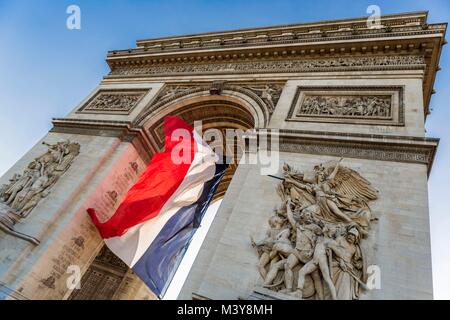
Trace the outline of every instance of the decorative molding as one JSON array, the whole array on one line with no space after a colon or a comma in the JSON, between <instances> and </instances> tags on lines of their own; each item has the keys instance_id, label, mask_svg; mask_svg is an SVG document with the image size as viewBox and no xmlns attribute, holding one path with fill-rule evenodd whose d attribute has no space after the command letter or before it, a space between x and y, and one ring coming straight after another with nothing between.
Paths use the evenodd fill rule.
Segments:
<instances>
[{"instance_id":1,"label":"decorative molding","mask_svg":"<svg viewBox=\"0 0 450 320\"><path fill-rule=\"evenodd\" d=\"M282 92L284 85L276 84L265 84L263 85L243 86L244 89L248 89L256 94L264 101L268 108L271 115L274 111Z\"/></svg>"},{"instance_id":2,"label":"decorative molding","mask_svg":"<svg viewBox=\"0 0 450 320\"><path fill-rule=\"evenodd\" d=\"M279 151L284 152L326 155L351 158L412 163L418 163L426 165L428 169L428 174L430 173L439 140L430 138L426 139L409 139L405 137L398 139L392 136L379 136L378 138L374 135L343 135L330 133L326 136L311 132L305 133L286 134L287 132L280 131Z\"/></svg>"},{"instance_id":3,"label":"decorative molding","mask_svg":"<svg viewBox=\"0 0 450 320\"><path fill-rule=\"evenodd\" d=\"M67 300L90 300L94 299L107 300L111 300L120 290L122 282L127 280L127 276L130 270L126 264L115 255L105 246L104 246L86 271L81 279L80 290L73 290Z\"/></svg>"},{"instance_id":4,"label":"decorative molding","mask_svg":"<svg viewBox=\"0 0 450 320\"><path fill-rule=\"evenodd\" d=\"M22 294L16 290L14 290L10 288L4 283L0 281L0 297L1 295L4 300L8 299L11 300L31 300Z\"/></svg>"},{"instance_id":5,"label":"decorative molding","mask_svg":"<svg viewBox=\"0 0 450 320\"><path fill-rule=\"evenodd\" d=\"M220 90L214 92L222 94L224 90L234 91L246 95L256 102L261 108L261 110L265 113L266 121L269 120L277 104L284 86L284 84L277 82L253 83L244 83L230 84L225 82L221 83ZM137 118L133 123L141 124L150 114L159 109L163 109L167 105L174 101L183 97L186 97L192 94L204 92L205 95L211 95L211 85L205 84L181 85L173 85L166 85L153 101Z\"/></svg>"},{"instance_id":6,"label":"decorative molding","mask_svg":"<svg viewBox=\"0 0 450 320\"><path fill-rule=\"evenodd\" d=\"M50 130L50 132L71 134L78 134L96 136L119 138L121 141L133 143L137 149L142 151L142 156L150 159L153 154L158 151L141 128L132 127L131 123L127 121L101 120L85 119L53 118L52 122L53 126ZM139 142L143 145L138 145Z\"/></svg>"},{"instance_id":7,"label":"decorative molding","mask_svg":"<svg viewBox=\"0 0 450 320\"><path fill-rule=\"evenodd\" d=\"M112 114L122 114L127 115L131 113L131 112L149 90L147 89L130 89L126 90L101 90L76 112L79 113L89 113Z\"/></svg>"},{"instance_id":8,"label":"decorative molding","mask_svg":"<svg viewBox=\"0 0 450 320\"><path fill-rule=\"evenodd\" d=\"M190 75L243 74L283 73L278 75L287 79L295 72L326 72L382 70L404 70L417 69L424 70L423 84L424 118L429 114L429 104L442 47L445 43L446 23L428 24L427 20L428 12L418 12L380 16L382 28L368 28L366 17L254 28L139 40L136 48L109 51L107 60L112 72L105 77L105 81L126 78L170 77ZM262 67L249 64L249 62L261 62L265 64L274 64L270 60L286 61L293 60L322 60L328 57L335 59L346 59L350 57L365 57L405 55L423 55L425 59L424 64L387 65L335 66L329 66L309 68L293 65L286 68L280 67L276 68ZM240 65L240 69L234 69L236 65Z\"/></svg>"},{"instance_id":9,"label":"decorative molding","mask_svg":"<svg viewBox=\"0 0 450 320\"><path fill-rule=\"evenodd\" d=\"M445 32L446 24L427 24L427 12L393 15L385 15L381 17L382 28L367 28L367 17L352 19L322 21L311 23L296 24L215 32L190 35L137 40L138 48L125 50L115 50L108 53L110 58L116 57L164 52L183 52L195 50L238 48L243 48L257 46L266 46L280 44L299 44L328 41L357 39L403 37L409 36L440 33Z\"/></svg>"},{"instance_id":10,"label":"decorative molding","mask_svg":"<svg viewBox=\"0 0 450 320\"><path fill-rule=\"evenodd\" d=\"M285 72L289 73L298 72L308 72L354 70L378 70L406 68L424 69L426 64L424 55L404 55L382 56L374 56L344 57L332 58L279 60L269 60L223 63L189 63L173 64L151 65L146 64L140 65L127 65L114 67L109 74L110 76L163 75L202 74L219 74L238 73L242 74L251 73L264 73Z\"/></svg>"},{"instance_id":11,"label":"decorative molding","mask_svg":"<svg viewBox=\"0 0 450 320\"><path fill-rule=\"evenodd\" d=\"M321 122L380 125L399 126L404 126L404 86L398 86L304 86L297 88L294 98L287 116L286 121L306 122Z\"/></svg>"},{"instance_id":12,"label":"decorative molding","mask_svg":"<svg viewBox=\"0 0 450 320\"><path fill-rule=\"evenodd\" d=\"M439 139L390 135L329 132L294 130L281 129L276 131L280 138L280 151L286 152L318 154L356 158L414 163L421 163L427 165L429 174L431 170ZM142 128L131 128L129 123L125 122L62 119L54 119L53 123L55 127L50 131L55 132L117 137L128 142L133 141L136 137L149 151L149 156L160 149L151 143L147 136L150 132L144 133Z\"/></svg>"}]
</instances>

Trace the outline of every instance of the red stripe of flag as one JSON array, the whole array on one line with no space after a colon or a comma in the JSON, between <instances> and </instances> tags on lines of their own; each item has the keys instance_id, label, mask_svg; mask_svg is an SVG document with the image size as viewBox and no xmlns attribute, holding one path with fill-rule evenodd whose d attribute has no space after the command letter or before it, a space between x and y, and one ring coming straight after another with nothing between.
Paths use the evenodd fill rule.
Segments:
<instances>
[{"instance_id":1,"label":"red stripe of flag","mask_svg":"<svg viewBox=\"0 0 450 320\"><path fill-rule=\"evenodd\" d=\"M153 218L159 214L162 208L179 186L188 172L196 151L196 143L193 137L193 128L178 117L173 116L169 116L164 119L165 143L165 151L154 155L151 161L139 178L137 182L128 191L124 199L112 217L104 223L100 222L94 209L90 207L87 211L95 225L104 239L123 235L129 228ZM172 161L171 152L176 146L178 150L190 151L190 161L187 163L176 164ZM177 141L172 141L172 134L177 129L187 129L190 135L190 139L184 139L182 138Z\"/></svg>"}]
</instances>

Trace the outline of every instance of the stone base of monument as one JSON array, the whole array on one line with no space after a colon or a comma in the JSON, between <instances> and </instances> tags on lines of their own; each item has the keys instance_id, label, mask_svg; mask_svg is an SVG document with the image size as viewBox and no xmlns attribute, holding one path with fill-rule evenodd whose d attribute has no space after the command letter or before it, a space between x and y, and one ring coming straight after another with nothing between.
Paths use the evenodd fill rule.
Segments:
<instances>
[{"instance_id":1,"label":"stone base of monument","mask_svg":"<svg viewBox=\"0 0 450 320\"><path fill-rule=\"evenodd\" d=\"M273 291L266 288L257 286L258 287L255 287L253 291L245 300L300 300L296 297L291 295Z\"/></svg>"}]
</instances>

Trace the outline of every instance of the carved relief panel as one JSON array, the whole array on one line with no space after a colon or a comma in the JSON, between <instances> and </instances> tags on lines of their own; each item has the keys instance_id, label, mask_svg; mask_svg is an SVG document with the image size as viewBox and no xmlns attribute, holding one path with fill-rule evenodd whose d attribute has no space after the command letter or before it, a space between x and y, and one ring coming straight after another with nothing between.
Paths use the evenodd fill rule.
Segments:
<instances>
[{"instance_id":1,"label":"carved relief panel","mask_svg":"<svg viewBox=\"0 0 450 320\"><path fill-rule=\"evenodd\" d=\"M281 199L281 205L268 220L269 228L265 238L257 241L251 241L259 256L258 268L265 289L272 291L276 295L283 294L296 299L330 299L351 300L358 299L362 290L367 289L367 263L361 244L368 236L371 224L376 220L370 208L370 203L378 199L378 191L359 173L341 164L341 160L318 165L308 172L299 172L285 163L282 182L278 186L277 191Z\"/></svg>"},{"instance_id":2,"label":"carved relief panel","mask_svg":"<svg viewBox=\"0 0 450 320\"><path fill-rule=\"evenodd\" d=\"M114 114L119 114L128 115L138 104L144 96L148 93L148 89L129 89L125 90L101 90L76 112L81 113L91 113Z\"/></svg>"},{"instance_id":3,"label":"carved relief panel","mask_svg":"<svg viewBox=\"0 0 450 320\"><path fill-rule=\"evenodd\" d=\"M10 183L0 187L0 229L7 233L35 244L39 244L39 240L16 231L14 227L18 222L28 217L30 213L38 204L41 200L49 195L53 186L58 180L68 169L80 151L80 144L67 141L62 141L55 144L42 143L48 147L48 151L30 162L25 170L21 174L17 173L10 179Z\"/></svg>"},{"instance_id":4,"label":"carved relief panel","mask_svg":"<svg viewBox=\"0 0 450 320\"><path fill-rule=\"evenodd\" d=\"M403 126L404 122L403 87L399 86L391 87L349 87L298 87L286 121L324 122L339 123L362 124Z\"/></svg>"}]
</instances>

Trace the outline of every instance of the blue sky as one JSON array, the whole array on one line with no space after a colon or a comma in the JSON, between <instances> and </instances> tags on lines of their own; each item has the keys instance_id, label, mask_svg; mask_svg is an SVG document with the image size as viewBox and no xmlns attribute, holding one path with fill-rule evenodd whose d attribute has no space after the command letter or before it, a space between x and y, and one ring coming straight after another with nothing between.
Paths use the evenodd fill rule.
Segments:
<instances>
[{"instance_id":1,"label":"blue sky","mask_svg":"<svg viewBox=\"0 0 450 320\"><path fill-rule=\"evenodd\" d=\"M407 1L354 0L314 1L253 0L239 1L209 0L205 1L97 0L0 0L0 151L0 176L10 167L50 129L52 117L63 117L97 85L108 71L105 59L107 50L133 48L137 39L231 29L365 16L367 7L372 4L380 6L382 14L429 10L429 22L450 22L450 2L445 0ZM433 111L428 118L426 126L428 136L442 138L429 183L429 190L435 298L450 298L450 206L448 193L450 180L450 126L448 122L450 110L446 103L450 100L450 91L446 89L446 84L450 83L450 59L448 45L444 50L440 63L442 70L438 74L435 86L437 93L433 96L431 104ZM67 30L66 25L66 9L71 3L81 7L82 19L81 30Z\"/></svg>"}]
</instances>

